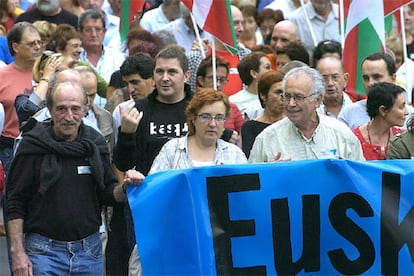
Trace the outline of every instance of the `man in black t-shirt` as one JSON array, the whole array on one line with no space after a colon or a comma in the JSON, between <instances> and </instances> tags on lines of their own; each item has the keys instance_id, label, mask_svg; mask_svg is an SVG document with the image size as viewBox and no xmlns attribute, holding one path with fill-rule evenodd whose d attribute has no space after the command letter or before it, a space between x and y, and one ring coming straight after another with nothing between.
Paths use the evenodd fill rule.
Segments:
<instances>
[{"instance_id":1,"label":"man in black t-shirt","mask_svg":"<svg viewBox=\"0 0 414 276\"><path fill-rule=\"evenodd\" d=\"M48 1L38 1L35 7L28 11L22 14L17 17L16 22L20 22L25 21L32 23L36 21L44 20L53 23L57 24L57 25L66 23L72 25L76 30L78 23L78 17L75 15L65 10L60 7L60 0L50 0Z\"/></svg>"},{"instance_id":2,"label":"man in black t-shirt","mask_svg":"<svg viewBox=\"0 0 414 276\"><path fill-rule=\"evenodd\" d=\"M122 171L126 171L134 167L145 175L148 173L153 161L163 145L171 138L182 137L187 133L188 129L186 121L185 108L192 95L189 85L185 83L188 79L190 75L187 58L183 50L176 46L169 46L160 51L155 58L154 80L156 87L153 92L143 99L137 100L126 108L121 110L121 125L117 143L114 150L114 164ZM129 213L125 213L128 229L128 240L131 251L135 245L135 236L133 231L132 218ZM137 271L141 268L136 254L130 260L134 261L130 270Z\"/></svg>"}]
</instances>

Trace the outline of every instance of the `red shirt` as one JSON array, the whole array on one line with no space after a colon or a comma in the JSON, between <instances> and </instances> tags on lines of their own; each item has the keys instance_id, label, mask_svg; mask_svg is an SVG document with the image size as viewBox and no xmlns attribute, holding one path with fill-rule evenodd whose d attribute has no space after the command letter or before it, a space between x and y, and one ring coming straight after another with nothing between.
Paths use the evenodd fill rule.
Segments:
<instances>
[{"instance_id":1,"label":"red shirt","mask_svg":"<svg viewBox=\"0 0 414 276\"><path fill-rule=\"evenodd\" d=\"M230 117L226 119L224 126L226 128L234 130L239 134L241 133L241 127L243 123L243 118L241 113L238 108L236 104L230 103L231 108L231 112Z\"/></svg>"},{"instance_id":2,"label":"red shirt","mask_svg":"<svg viewBox=\"0 0 414 276\"><path fill-rule=\"evenodd\" d=\"M238 92L242 89L242 82L239 75L237 68L237 66L239 62L239 58L237 54L233 56L230 52L226 51L217 51L216 49L216 55L221 57L230 62L228 78L228 82L227 83L224 87L222 92L228 96L230 96ZM211 48L210 50L210 55L211 53Z\"/></svg>"},{"instance_id":3,"label":"red shirt","mask_svg":"<svg viewBox=\"0 0 414 276\"><path fill-rule=\"evenodd\" d=\"M360 142L362 147L363 153L364 156L366 160L383 160L387 159L388 153L388 146L386 147L385 148L377 145L373 145L368 142L370 141L365 140L359 128L359 126L352 131L356 135ZM403 131L402 129L394 127L392 127L392 134L393 136Z\"/></svg>"}]
</instances>

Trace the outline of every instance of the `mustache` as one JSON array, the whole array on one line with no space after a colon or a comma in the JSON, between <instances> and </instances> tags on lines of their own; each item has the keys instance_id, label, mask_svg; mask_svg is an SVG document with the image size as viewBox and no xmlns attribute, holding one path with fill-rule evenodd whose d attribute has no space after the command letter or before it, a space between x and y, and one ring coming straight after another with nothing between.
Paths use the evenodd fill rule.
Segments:
<instances>
[{"instance_id":1,"label":"mustache","mask_svg":"<svg viewBox=\"0 0 414 276\"><path fill-rule=\"evenodd\" d=\"M65 126L69 126L76 125L77 122L74 120L68 120L64 119L60 121L60 125Z\"/></svg>"}]
</instances>

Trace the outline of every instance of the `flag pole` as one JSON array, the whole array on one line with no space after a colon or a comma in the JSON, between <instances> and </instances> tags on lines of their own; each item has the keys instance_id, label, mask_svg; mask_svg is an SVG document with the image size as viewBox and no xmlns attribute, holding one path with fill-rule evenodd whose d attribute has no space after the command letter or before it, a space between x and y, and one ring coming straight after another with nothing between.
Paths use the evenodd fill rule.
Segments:
<instances>
[{"instance_id":1,"label":"flag pole","mask_svg":"<svg viewBox=\"0 0 414 276\"><path fill-rule=\"evenodd\" d=\"M401 33L403 53L403 63L405 74L406 89L407 97L406 96L407 103L411 103L412 101L412 91L408 91L408 87L410 87L409 82L409 76L408 69L409 71L408 65L408 61L407 63L408 57L406 43L405 23L404 20L404 8L400 6L400 15Z\"/></svg>"},{"instance_id":2,"label":"flag pole","mask_svg":"<svg viewBox=\"0 0 414 276\"><path fill-rule=\"evenodd\" d=\"M215 42L216 38L213 38L212 43L212 64L213 82L213 87L217 92L217 80L216 63L216 52L215 47L216 49Z\"/></svg>"},{"instance_id":3,"label":"flag pole","mask_svg":"<svg viewBox=\"0 0 414 276\"><path fill-rule=\"evenodd\" d=\"M340 20L340 26L341 36L340 34L341 40L341 45L342 49L344 49L345 35L345 24L344 19L345 21L344 8L344 4L343 0L339 0Z\"/></svg>"},{"instance_id":4,"label":"flag pole","mask_svg":"<svg viewBox=\"0 0 414 276\"><path fill-rule=\"evenodd\" d=\"M304 12L307 24L309 28L314 45L315 48L317 46L317 42L314 31L311 24L308 13L307 13L304 2L303 0L300 0L301 6Z\"/></svg>"},{"instance_id":5,"label":"flag pole","mask_svg":"<svg viewBox=\"0 0 414 276\"><path fill-rule=\"evenodd\" d=\"M408 57L406 45L406 37L405 28L404 15L404 11L402 6L400 9L400 19L401 29L401 33L403 48L403 53L404 63L407 58Z\"/></svg>"},{"instance_id":6,"label":"flag pole","mask_svg":"<svg viewBox=\"0 0 414 276\"><path fill-rule=\"evenodd\" d=\"M197 42L198 42L199 47L203 60L206 57L204 49L202 40L201 39L199 31L198 26L192 13L190 12L191 19L195 33Z\"/></svg>"}]
</instances>

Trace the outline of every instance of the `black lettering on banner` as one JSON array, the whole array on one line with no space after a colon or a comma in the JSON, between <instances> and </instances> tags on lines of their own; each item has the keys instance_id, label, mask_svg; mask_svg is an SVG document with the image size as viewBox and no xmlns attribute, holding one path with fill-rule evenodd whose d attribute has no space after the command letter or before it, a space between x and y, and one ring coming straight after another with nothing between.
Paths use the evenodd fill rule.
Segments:
<instances>
[{"instance_id":1,"label":"black lettering on banner","mask_svg":"<svg viewBox=\"0 0 414 276\"><path fill-rule=\"evenodd\" d=\"M320 208L319 195L306 195L301 197L303 206L302 211L303 248L301 257L295 262L293 261L291 235L290 227L291 223L289 212L289 206L287 198L271 200L272 223L273 233L273 243L275 270L279 275L289 275L299 273L303 268L305 272L312 272L320 270Z\"/></svg>"},{"instance_id":2,"label":"black lettering on banner","mask_svg":"<svg viewBox=\"0 0 414 276\"><path fill-rule=\"evenodd\" d=\"M248 220L230 221L229 208L228 193L256 190L260 190L260 185L259 174L244 174L242 175L234 175L219 177L206 177L207 187L208 202L210 214L210 219L213 235L213 241L215 253L216 269L218 275L266 275L266 266L261 266L238 268L233 267L231 240L232 237L251 236L255 235L255 224L254 220Z\"/></svg>"},{"instance_id":3,"label":"black lettering on banner","mask_svg":"<svg viewBox=\"0 0 414 276\"><path fill-rule=\"evenodd\" d=\"M343 193L336 196L331 202L329 208L329 218L332 225L337 232L350 242L358 249L360 256L354 260L350 260L346 255L343 249L337 249L327 252L333 267L342 274L350 275L361 274L370 268L373 264L375 260L375 248L368 234L347 216L346 211L351 208L361 217L372 217L374 214L372 209L368 202L358 194L352 193Z\"/></svg>"},{"instance_id":4,"label":"black lettering on banner","mask_svg":"<svg viewBox=\"0 0 414 276\"><path fill-rule=\"evenodd\" d=\"M406 216L402 219L399 225L399 213L401 189L401 182L400 175L391 173L383 172L382 177L381 225L381 271L383 275L398 275L398 262L399 252L404 245L407 244L410 254L412 262L414 263L414 206L412 206ZM400 273L407 273L405 270Z\"/></svg>"}]
</instances>

